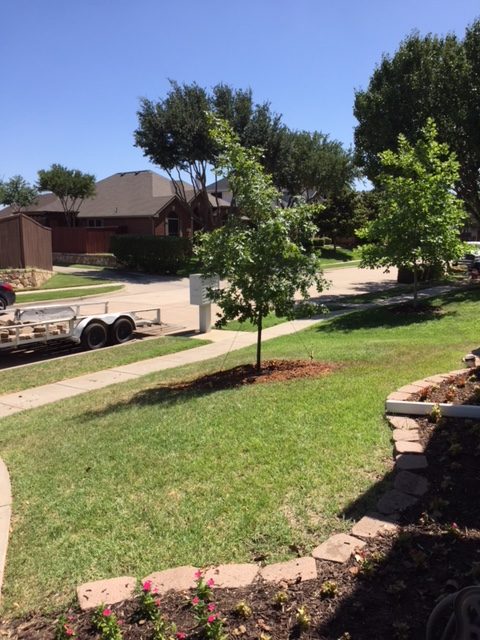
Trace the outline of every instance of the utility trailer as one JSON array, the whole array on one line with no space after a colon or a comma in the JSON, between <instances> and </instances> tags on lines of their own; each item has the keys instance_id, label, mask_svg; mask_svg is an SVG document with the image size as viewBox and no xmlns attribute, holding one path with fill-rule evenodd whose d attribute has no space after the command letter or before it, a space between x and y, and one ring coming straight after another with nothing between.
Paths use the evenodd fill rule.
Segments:
<instances>
[{"instance_id":1,"label":"utility trailer","mask_svg":"<svg viewBox=\"0 0 480 640\"><path fill-rule=\"evenodd\" d=\"M135 330L150 327L159 327L166 333L174 328L161 322L160 308L156 308L122 312L109 312L107 303L86 303L86 304L16 308L13 311L13 317L0 316L0 350L9 350L44 344L49 344L60 341L67 341L78 344L89 350L96 350L108 345L120 344L129 340ZM84 307L100 305L104 307L100 313L88 313Z\"/></svg>"}]
</instances>

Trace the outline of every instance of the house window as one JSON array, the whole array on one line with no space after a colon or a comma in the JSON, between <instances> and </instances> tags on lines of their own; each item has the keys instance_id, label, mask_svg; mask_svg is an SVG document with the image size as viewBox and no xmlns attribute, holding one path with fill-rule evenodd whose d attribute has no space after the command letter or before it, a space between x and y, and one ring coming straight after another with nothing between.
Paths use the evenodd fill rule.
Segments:
<instances>
[{"instance_id":1,"label":"house window","mask_svg":"<svg viewBox=\"0 0 480 640\"><path fill-rule=\"evenodd\" d=\"M167 219L167 236L179 236L179 221L178 216L175 212L171 212Z\"/></svg>"},{"instance_id":2,"label":"house window","mask_svg":"<svg viewBox=\"0 0 480 640\"><path fill-rule=\"evenodd\" d=\"M104 226L103 221L102 219L88 219L88 227L102 227Z\"/></svg>"}]
</instances>

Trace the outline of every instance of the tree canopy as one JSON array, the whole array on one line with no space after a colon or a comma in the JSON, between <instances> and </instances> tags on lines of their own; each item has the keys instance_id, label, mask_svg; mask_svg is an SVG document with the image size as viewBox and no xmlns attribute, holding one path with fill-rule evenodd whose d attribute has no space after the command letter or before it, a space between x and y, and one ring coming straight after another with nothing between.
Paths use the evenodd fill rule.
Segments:
<instances>
[{"instance_id":1,"label":"tree canopy","mask_svg":"<svg viewBox=\"0 0 480 640\"><path fill-rule=\"evenodd\" d=\"M206 192L208 169L214 165L219 148L217 143L210 135L210 127L207 114L212 112L229 121L242 143L247 146L260 145L264 151L264 160L269 169L274 168L277 161L277 150L282 133L280 117L272 113L268 103L254 104L251 90L236 90L225 84L217 84L210 93L195 83L181 85L171 80L171 87L166 97L156 102L143 97L137 114L139 125L134 133L135 145L141 148L146 156L165 171L173 182L177 194L190 209L192 217L206 229L215 227L211 214L211 206ZM198 196L201 204L199 217L191 205L192 190L194 196ZM182 176L187 176L189 183L188 190Z\"/></svg>"},{"instance_id":2,"label":"tree canopy","mask_svg":"<svg viewBox=\"0 0 480 640\"><path fill-rule=\"evenodd\" d=\"M302 205L290 208L280 208L278 204L280 195L274 186L272 177L266 173L260 163L258 150L244 148L227 122L214 118L212 136L221 151L217 163L218 174L227 177L234 194L240 215L230 216L226 224L210 233L199 234L196 251L202 266L202 276L209 277L217 274L226 280L225 286L218 290L212 290L210 296L222 309L221 325L230 319L252 322L257 328L257 368L261 367L261 340L263 320L271 311L292 318L295 303L294 296L298 290L304 299L308 298L308 289L315 284L319 292L324 285L318 258L311 250L312 240L316 229L312 219L319 206Z\"/></svg>"},{"instance_id":3,"label":"tree canopy","mask_svg":"<svg viewBox=\"0 0 480 640\"><path fill-rule=\"evenodd\" d=\"M68 226L75 226L75 222L81 205L86 198L92 198L95 194L95 175L84 173L75 169L69 169L59 164L52 164L49 170L40 170L38 173L38 187L39 191L49 191L59 198L63 208Z\"/></svg>"},{"instance_id":4,"label":"tree canopy","mask_svg":"<svg viewBox=\"0 0 480 640\"><path fill-rule=\"evenodd\" d=\"M243 147L261 149L258 159L263 168L269 173L276 188L288 193L292 198L301 194L314 201L332 193L338 193L347 186L351 186L354 176L354 168L351 154L343 150L342 145L319 132L303 132L292 131L283 123L280 115L273 112L269 102L258 104L254 102L251 90L234 89L226 84L216 85L210 92L196 84L179 84L171 81L171 87L166 97L156 102L143 97L138 114L139 125L135 133L135 143L152 162L160 166L174 182L177 194L189 205L182 176L186 176L196 195L202 194L204 210L210 207L206 193L207 170L215 164L219 149L218 142L210 136L207 113L212 113L228 122ZM206 229L214 225L207 220Z\"/></svg>"},{"instance_id":5,"label":"tree canopy","mask_svg":"<svg viewBox=\"0 0 480 640\"><path fill-rule=\"evenodd\" d=\"M38 196L38 192L36 188L32 186L20 175L15 175L7 181L0 181L0 204L13 207L12 208L15 213L19 213L30 205L34 204Z\"/></svg>"},{"instance_id":6,"label":"tree canopy","mask_svg":"<svg viewBox=\"0 0 480 640\"><path fill-rule=\"evenodd\" d=\"M458 195L464 199L468 211L480 221L479 171L480 167L480 55L480 19L467 28L463 41L452 35L441 37L430 34L422 38L418 33L413 33L402 42L394 56L384 56L372 76L367 90L356 91L354 113L359 123L355 130L356 158L374 184L382 169L378 154L387 149L397 149L398 134L402 133L412 144L417 139L428 117L433 117L438 127L439 139L455 151L460 164L459 177L455 187Z\"/></svg>"},{"instance_id":7,"label":"tree canopy","mask_svg":"<svg viewBox=\"0 0 480 640\"><path fill-rule=\"evenodd\" d=\"M330 139L328 135L316 131L312 132L304 131L289 131L285 134L284 151L284 158L276 182L278 188L283 189L292 197L303 195L308 202L321 202L330 197L339 197L344 193L352 190L354 180L358 173L353 161L353 157L351 153L343 148L340 142Z\"/></svg>"},{"instance_id":8,"label":"tree canopy","mask_svg":"<svg viewBox=\"0 0 480 640\"><path fill-rule=\"evenodd\" d=\"M459 239L459 230L465 218L463 203L452 191L459 174L459 166L454 153L450 153L447 144L437 142L437 130L433 120L429 119L421 131L421 138L413 146L402 134L398 138L398 153L388 149L380 154L379 161L383 171L378 178L380 186L379 194L380 198L379 213L359 234L368 244L362 247L362 266L405 267L412 269L414 277L414 300L416 301L419 268L423 265L443 264L460 256L464 245Z\"/></svg>"}]
</instances>

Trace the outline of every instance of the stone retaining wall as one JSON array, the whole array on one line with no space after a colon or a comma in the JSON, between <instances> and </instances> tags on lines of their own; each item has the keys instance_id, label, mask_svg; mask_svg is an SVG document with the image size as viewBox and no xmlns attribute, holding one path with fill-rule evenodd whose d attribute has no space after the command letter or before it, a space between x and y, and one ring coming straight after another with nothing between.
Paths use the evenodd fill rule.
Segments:
<instances>
[{"instance_id":1,"label":"stone retaining wall","mask_svg":"<svg viewBox=\"0 0 480 640\"><path fill-rule=\"evenodd\" d=\"M6 282L12 285L16 291L22 290L38 288L51 278L55 273L52 271L42 270L33 268L29 269L6 269L0 270L0 281Z\"/></svg>"},{"instance_id":2,"label":"stone retaining wall","mask_svg":"<svg viewBox=\"0 0 480 640\"><path fill-rule=\"evenodd\" d=\"M53 262L60 265L79 264L95 266L101 266L114 268L119 266L115 257L113 254L88 254L66 253L53 252Z\"/></svg>"}]
</instances>

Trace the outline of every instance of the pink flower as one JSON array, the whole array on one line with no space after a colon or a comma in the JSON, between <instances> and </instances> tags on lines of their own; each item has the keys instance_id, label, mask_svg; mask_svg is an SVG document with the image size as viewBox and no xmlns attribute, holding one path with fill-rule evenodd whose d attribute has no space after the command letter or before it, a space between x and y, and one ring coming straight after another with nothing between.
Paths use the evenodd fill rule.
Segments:
<instances>
[{"instance_id":1,"label":"pink flower","mask_svg":"<svg viewBox=\"0 0 480 640\"><path fill-rule=\"evenodd\" d=\"M144 592L150 592L152 588L152 581L150 580L148 580L144 582L142 586Z\"/></svg>"},{"instance_id":2,"label":"pink flower","mask_svg":"<svg viewBox=\"0 0 480 640\"><path fill-rule=\"evenodd\" d=\"M192 604L194 605L198 605L200 601L199 597L197 596L195 596L192 600Z\"/></svg>"},{"instance_id":3,"label":"pink flower","mask_svg":"<svg viewBox=\"0 0 480 640\"><path fill-rule=\"evenodd\" d=\"M194 577L198 580L200 580L203 576L203 575L201 570L197 570L194 575Z\"/></svg>"},{"instance_id":4,"label":"pink flower","mask_svg":"<svg viewBox=\"0 0 480 640\"><path fill-rule=\"evenodd\" d=\"M211 614L207 619L207 623L211 624L212 623L216 620L216 614Z\"/></svg>"},{"instance_id":5,"label":"pink flower","mask_svg":"<svg viewBox=\"0 0 480 640\"><path fill-rule=\"evenodd\" d=\"M102 614L104 617L108 617L111 616L112 612L112 610L107 608L103 610Z\"/></svg>"},{"instance_id":6,"label":"pink flower","mask_svg":"<svg viewBox=\"0 0 480 640\"><path fill-rule=\"evenodd\" d=\"M161 602L160 598L156 598L155 601L154 600L156 606L159 607L161 606Z\"/></svg>"},{"instance_id":7,"label":"pink flower","mask_svg":"<svg viewBox=\"0 0 480 640\"><path fill-rule=\"evenodd\" d=\"M73 637L75 634L74 630L68 627L65 627L65 634L70 637Z\"/></svg>"},{"instance_id":8,"label":"pink flower","mask_svg":"<svg viewBox=\"0 0 480 640\"><path fill-rule=\"evenodd\" d=\"M120 620L117 620L117 624L121 626L122 624L123 626L124 622L122 619L118 619Z\"/></svg>"},{"instance_id":9,"label":"pink flower","mask_svg":"<svg viewBox=\"0 0 480 640\"><path fill-rule=\"evenodd\" d=\"M215 609L215 604L213 603L209 603L207 607L208 611L213 612Z\"/></svg>"},{"instance_id":10,"label":"pink flower","mask_svg":"<svg viewBox=\"0 0 480 640\"><path fill-rule=\"evenodd\" d=\"M70 614L67 618L67 619L69 622L73 622L75 620L75 616L71 615Z\"/></svg>"},{"instance_id":11,"label":"pink flower","mask_svg":"<svg viewBox=\"0 0 480 640\"><path fill-rule=\"evenodd\" d=\"M177 632L176 634L176 638L179 640L185 640L186 638L186 634L182 632Z\"/></svg>"},{"instance_id":12,"label":"pink flower","mask_svg":"<svg viewBox=\"0 0 480 640\"><path fill-rule=\"evenodd\" d=\"M207 582L207 586L209 587L213 587L215 583L213 579L211 577Z\"/></svg>"}]
</instances>

